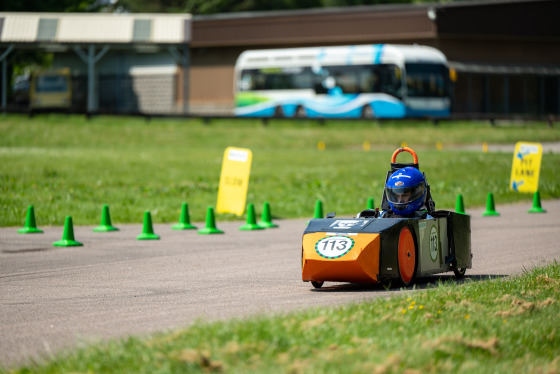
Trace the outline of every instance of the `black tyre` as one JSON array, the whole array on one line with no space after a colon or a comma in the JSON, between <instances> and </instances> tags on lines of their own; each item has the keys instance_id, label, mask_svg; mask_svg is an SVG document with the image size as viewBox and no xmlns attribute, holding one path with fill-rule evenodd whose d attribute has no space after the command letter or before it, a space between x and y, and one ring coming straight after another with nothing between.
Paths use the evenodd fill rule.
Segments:
<instances>
[{"instance_id":1,"label":"black tyre","mask_svg":"<svg viewBox=\"0 0 560 374\"><path fill-rule=\"evenodd\" d=\"M458 278L463 278L466 272L466 268L459 268L455 265L451 267L457 279Z\"/></svg>"},{"instance_id":2,"label":"black tyre","mask_svg":"<svg viewBox=\"0 0 560 374\"><path fill-rule=\"evenodd\" d=\"M275 108L274 117L279 118L283 118L285 116L283 108L280 106L279 106Z\"/></svg>"},{"instance_id":3,"label":"black tyre","mask_svg":"<svg viewBox=\"0 0 560 374\"><path fill-rule=\"evenodd\" d=\"M322 287L324 283L323 281L311 281L311 283L313 286L313 287L318 289Z\"/></svg>"},{"instance_id":4,"label":"black tyre","mask_svg":"<svg viewBox=\"0 0 560 374\"><path fill-rule=\"evenodd\" d=\"M307 117L306 112L304 107L300 105L296 108L295 117L298 118L305 118Z\"/></svg>"},{"instance_id":5,"label":"black tyre","mask_svg":"<svg viewBox=\"0 0 560 374\"><path fill-rule=\"evenodd\" d=\"M361 118L366 119L370 119L374 118L374 113L373 109L370 105L366 105L362 108L361 117Z\"/></svg>"}]
</instances>

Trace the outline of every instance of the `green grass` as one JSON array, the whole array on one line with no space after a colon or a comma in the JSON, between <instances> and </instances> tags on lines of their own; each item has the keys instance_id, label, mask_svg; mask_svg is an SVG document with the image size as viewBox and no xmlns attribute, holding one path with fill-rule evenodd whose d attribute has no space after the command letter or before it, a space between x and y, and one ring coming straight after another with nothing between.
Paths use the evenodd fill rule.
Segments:
<instances>
[{"instance_id":1,"label":"green grass","mask_svg":"<svg viewBox=\"0 0 560 374\"><path fill-rule=\"evenodd\" d=\"M427 121L390 121L376 122L354 121L294 121L272 120L265 126L259 120L224 119L214 120L208 124L196 119L153 119L101 116L87 120L84 116L44 115L32 117L21 115L6 115L0 118L0 226L23 226L28 205L34 205L38 225L63 225L65 215L72 215L75 225L98 224L103 204L109 204L113 223L141 223L144 211L150 210L155 223L172 223L178 220L181 204L188 201L192 221L204 221L207 206L215 206L223 152L227 146L250 148L254 154L247 202L255 203L258 215L264 201L270 201L274 218L312 217L316 199L321 199L327 212L336 211L339 216L352 215L365 208L369 197L374 197L378 206L392 152L404 142L418 152L421 169L426 172L438 208L454 209L457 194L464 194L466 209L485 204L487 193L492 192L498 205L521 200L531 203L531 196L513 193L508 189L512 158L511 153L485 153L481 151L483 142L512 144L518 141L560 141L560 130L545 123L503 123L493 126L486 122L441 122L437 127ZM543 199L560 197L560 180L555 173L560 161L560 154L544 154L541 170L540 192ZM371 143L371 151L366 152L361 148L364 141ZM326 151L317 150L318 141L326 142ZM398 162L410 162L408 155L399 155ZM236 219L230 215L220 215L216 219ZM443 151L436 150L436 142L443 143ZM474 146L474 150L466 150L464 146Z\"/></svg>"},{"instance_id":2,"label":"green grass","mask_svg":"<svg viewBox=\"0 0 560 374\"><path fill-rule=\"evenodd\" d=\"M379 298L369 302L338 307L317 308L297 313L213 323L199 321L186 329L145 337L133 337L101 343L58 355L47 362L14 369L14 373L184 373L209 372L244 373L475 373L557 373L560 369L558 354L560 335L557 318L560 312L560 263L554 262L546 266L531 270L518 277L480 281L468 281L462 285L452 282L437 283L423 291L409 292L390 298Z\"/></svg>"}]
</instances>

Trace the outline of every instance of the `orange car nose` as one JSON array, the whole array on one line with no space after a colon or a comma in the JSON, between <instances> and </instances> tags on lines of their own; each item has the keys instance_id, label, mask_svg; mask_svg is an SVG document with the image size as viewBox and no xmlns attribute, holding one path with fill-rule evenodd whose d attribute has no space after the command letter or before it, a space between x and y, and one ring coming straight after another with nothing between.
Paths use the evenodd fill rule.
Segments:
<instances>
[{"instance_id":1,"label":"orange car nose","mask_svg":"<svg viewBox=\"0 0 560 374\"><path fill-rule=\"evenodd\" d=\"M304 234L303 242L302 265L302 280L307 281L340 281L362 283L376 283L379 272L380 234L370 233L350 236L334 235L323 232Z\"/></svg>"}]
</instances>

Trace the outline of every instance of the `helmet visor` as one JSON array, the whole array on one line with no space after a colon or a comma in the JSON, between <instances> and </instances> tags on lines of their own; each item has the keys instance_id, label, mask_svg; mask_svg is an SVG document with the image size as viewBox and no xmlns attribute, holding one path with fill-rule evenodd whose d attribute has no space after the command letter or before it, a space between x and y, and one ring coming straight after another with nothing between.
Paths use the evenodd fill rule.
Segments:
<instances>
[{"instance_id":1,"label":"helmet visor","mask_svg":"<svg viewBox=\"0 0 560 374\"><path fill-rule=\"evenodd\" d=\"M421 181L418 185L410 187L392 187L394 188L387 187L387 198L390 203L395 204L407 204L420 198L424 194L425 190L425 183Z\"/></svg>"}]
</instances>

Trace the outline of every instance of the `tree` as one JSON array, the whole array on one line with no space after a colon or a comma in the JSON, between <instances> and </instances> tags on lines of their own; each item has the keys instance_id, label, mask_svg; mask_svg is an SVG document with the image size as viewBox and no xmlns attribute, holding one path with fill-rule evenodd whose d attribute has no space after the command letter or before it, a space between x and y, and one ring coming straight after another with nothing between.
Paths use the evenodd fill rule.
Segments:
<instances>
[{"instance_id":1,"label":"tree","mask_svg":"<svg viewBox=\"0 0 560 374\"><path fill-rule=\"evenodd\" d=\"M82 12L95 10L95 4L100 0L22 0L0 0L0 11L17 12Z\"/></svg>"},{"instance_id":2,"label":"tree","mask_svg":"<svg viewBox=\"0 0 560 374\"><path fill-rule=\"evenodd\" d=\"M255 11L287 10L328 7L337 7L399 3L433 2L433 0L153 0L149 1L141 0L0 0L0 11L31 12L119 12L142 13L190 13L195 15Z\"/></svg>"},{"instance_id":3,"label":"tree","mask_svg":"<svg viewBox=\"0 0 560 374\"><path fill-rule=\"evenodd\" d=\"M113 0L114 2L107 6L105 10L112 9L116 11L124 11L134 13L188 13L196 15L257 11L290 10L312 8L383 4L394 3L408 3L426 1L433 1L431 0L153 0L148 2L143 0Z\"/></svg>"}]
</instances>

